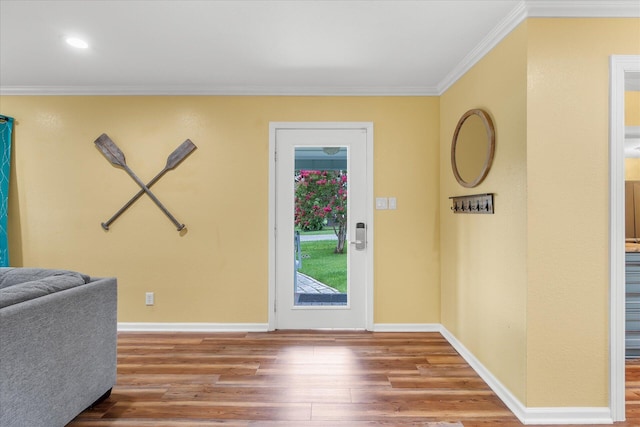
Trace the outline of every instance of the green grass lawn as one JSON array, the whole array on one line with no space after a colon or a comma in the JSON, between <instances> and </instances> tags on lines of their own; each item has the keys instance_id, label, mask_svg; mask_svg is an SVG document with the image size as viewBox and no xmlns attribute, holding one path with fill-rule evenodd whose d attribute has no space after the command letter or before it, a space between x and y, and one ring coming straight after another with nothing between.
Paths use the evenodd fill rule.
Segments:
<instances>
[{"instance_id":1,"label":"green grass lawn","mask_svg":"<svg viewBox=\"0 0 640 427\"><path fill-rule=\"evenodd\" d=\"M299 271L327 285L336 289L342 293L346 293L347 283L347 262L346 247L344 254L335 254L336 241L318 241L314 242L301 242L302 262L302 267Z\"/></svg>"}]
</instances>

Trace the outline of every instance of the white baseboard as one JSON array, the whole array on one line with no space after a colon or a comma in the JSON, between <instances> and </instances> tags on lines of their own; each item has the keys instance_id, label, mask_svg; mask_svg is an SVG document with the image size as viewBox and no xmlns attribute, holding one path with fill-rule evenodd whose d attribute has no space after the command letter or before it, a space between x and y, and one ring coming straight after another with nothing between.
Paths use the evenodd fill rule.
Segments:
<instances>
[{"instance_id":1,"label":"white baseboard","mask_svg":"<svg viewBox=\"0 0 640 427\"><path fill-rule=\"evenodd\" d=\"M117 326L118 332L264 332L268 331L268 323L174 323L151 323L141 322L143 323L120 322Z\"/></svg>"},{"instance_id":2,"label":"white baseboard","mask_svg":"<svg viewBox=\"0 0 640 427\"><path fill-rule=\"evenodd\" d=\"M118 322L118 331L127 332L232 332L265 332L269 330L268 323L241 323L237 324L229 323L158 323L136 322ZM438 324L374 324L373 331L378 332L441 332L442 325Z\"/></svg>"},{"instance_id":3,"label":"white baseboard","mask_svg":"<svg viewBox=\"0 0 640 427\"><path fill-rule=\"evenodd\" d=\"M524 408L525 413L525 417L522 424L550 425L569 424L575 425L604 424L613 424L610 408L606 407L561 407L557 408L553 407L541 408Z\"/></svg>"},{"instance_id":4,"label":"white baseboard","mask_svg":"<svg viewBox=\"0 0 640 427\"><path fill-rule=\"evenodd\" d=\"M454 348L489 386L522 423L526 425L533 424L545 425L568 424L613 424L613 418L609 407L527 407L515 396L454 336L444 326L440 325L440 332Z\"/></svg>"},{"instance_id":5,"label":"white baseboard","mask_svg":"<svg viewBox=\"0 0 640 427\"><path fill-rule=\"evenodd\" d=\"M432 324L406 324L402 323L384 324L379 323L373 325L373 331L376 332L441 332L442 326L443 325L434 323Z\"/></svg>"},{"instance_id":6,"label":"white baseboard","mask_svg":"<svg viewBox=\"0 0 640 427\"><path fill-rule=\"evenodd\" d=\"M564 424L613 424L612 412L609 407L527 407L502 384L460 341L441 324L399 324L374 324L373 332L439 332L469 364L523 424L555 425ZM266 332L270 329L267 323L127 323L118 323L118 331L125 332Z\"/></svg>"}]
</instances>

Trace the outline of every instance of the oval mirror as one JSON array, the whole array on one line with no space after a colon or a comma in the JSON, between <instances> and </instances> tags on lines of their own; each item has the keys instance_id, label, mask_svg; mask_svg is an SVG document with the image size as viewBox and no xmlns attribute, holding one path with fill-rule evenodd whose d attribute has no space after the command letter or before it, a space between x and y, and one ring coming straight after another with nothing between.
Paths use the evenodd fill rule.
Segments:
<instances>
[{"instance_id":1,"label":"oval mirror","mask_svg":"<svg viewBox=\"0 0 640 427\"><path fill-rule=\"evenodd\" d=\"M488 113L480 109L473 109L466 112L460 119L456 127L453 137L451 149L451 160L453 172L456 179L462 186L470 188L474 187L481 183L487 175L491 166L494 155L495 143L495 132L493 123Z\"/></svg>"}]
</instances>

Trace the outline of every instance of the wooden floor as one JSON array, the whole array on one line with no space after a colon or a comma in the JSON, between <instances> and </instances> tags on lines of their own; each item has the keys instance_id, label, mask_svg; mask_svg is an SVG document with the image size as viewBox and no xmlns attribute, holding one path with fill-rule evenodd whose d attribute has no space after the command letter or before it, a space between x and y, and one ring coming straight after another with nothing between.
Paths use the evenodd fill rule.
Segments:
<instances>
[{"instance_id":1,"label":"wooden floor","mask_svg":"<svg viewBox=\"0 0 640 427\"><path fill-rule=\"evenodd\" d=\"M191 426L334 426L338 427L379 426L446 426L483 427L496 426L513 427L522 425L517 419L439 333L309 332L293 332L204 334L168 333L120 333L118 340L118 370L117 384L109 398L97 406L80 414L68 427L132 426L176 427ZM640 363L627 363L627 422L615 426L640 426Z\"/></svg>"}]
</instances>

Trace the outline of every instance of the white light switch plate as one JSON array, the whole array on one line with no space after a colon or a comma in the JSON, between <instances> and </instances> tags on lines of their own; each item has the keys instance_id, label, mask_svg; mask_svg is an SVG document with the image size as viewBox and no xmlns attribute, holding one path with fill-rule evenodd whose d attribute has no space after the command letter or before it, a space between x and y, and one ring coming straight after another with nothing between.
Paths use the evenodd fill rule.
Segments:
<instances>
[{"instance_id":1,"label":"white light switch plate","mask_svg":"<svg viewBox=\"0 0 640 427\"><path fill-rule=\"evenodd\" d=\"M397 209L397 201L396 197L389 197L388 200L388 209L393 210Z\"/></svg>"},{"instance_id":2,"label":"white light switch plate","mask_svg":"<svg viewBox=\"0 0 640 427\"><path fill-rule=\"evenodd\" d=\"M388 209L388 199L385 197L380 197L376 198L376 209L379 210L384 210Z\"/></svg>"}]
</instances>

